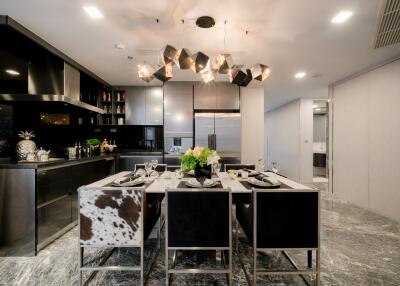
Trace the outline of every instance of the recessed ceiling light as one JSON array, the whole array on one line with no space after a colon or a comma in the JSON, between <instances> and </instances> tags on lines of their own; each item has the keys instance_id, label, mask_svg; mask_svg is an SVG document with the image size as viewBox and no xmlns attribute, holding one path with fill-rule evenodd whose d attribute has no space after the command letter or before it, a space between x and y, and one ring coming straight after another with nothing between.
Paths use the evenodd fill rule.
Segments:
<instances>
[{"instance_id":1,"label":"recessed ceiling light","mask_svg":"<svg viewBox=\"0 0 400 286\"><path fill-rule=\"evenodd\" d=\"M317 107L316 111L320 111L322 109L318 108Z\"/></svg>"},{"instance_id":2,"label":"recessed ceiling light","mask_svg":"<svg viewBox=\"0 0 400 286\"><path fill-rule=\"evenodd\" d=\"M12 69L8 69L4 71L6 71L6 73L7 73L14 76L20 75L21 74L17 71Z\"/></svg>"},{"instance_id":3,"label":"recessed ceiling light","mask_svg":"<svg viewBox=\"0 0 400 286\"><path fill-rule=\"evenodd\" d=\"M315 104L314 103L313 108L317 108L317 105Z\"/></svg>"},{"instance_id":4,"label":"recessed ceiling light","mask_svg":"<svg viewBox=\"0 0 400 286\"><path fill-rule=\"evenodd\" d=\"M332 18L331 23L338 24L344 23L346 21L353 15L353 12L351 11L343 10L345 11L341 11Z\"/></svg>"},{"instance_id":5,"label":"recessed ceiling light","mask_svg":"<svg viewBox=\"0 0 400 286\"><path fill-rule=\"evenodd\" d=\"M100 19L104 17L100 10L97 7L93 6L84 6L83 8L84 10L91 18L96 19Z\"/></svg>"},{"instance_id":6,"label":"recessed ceiling light","mask_svg":"<svg viewBox=\"0 0 400 286\"><path fill-rule=\"evenodd\" d=\"M305 77L306 75L306 73L304 72L299 72L297 73L293 76L297 79L300 79Z\"/></svg>"},{"instance_id":7,"label":"recessed ceiling light","mask_svg":"<svg viewBox=\"0 0 400 286\"><path fill-rule=\"evenodd\" d=\"M115 48L121 50L125 50L126 46L125 45L121 43L118 43L114 45Z\"/></svg>"}]
</instances>

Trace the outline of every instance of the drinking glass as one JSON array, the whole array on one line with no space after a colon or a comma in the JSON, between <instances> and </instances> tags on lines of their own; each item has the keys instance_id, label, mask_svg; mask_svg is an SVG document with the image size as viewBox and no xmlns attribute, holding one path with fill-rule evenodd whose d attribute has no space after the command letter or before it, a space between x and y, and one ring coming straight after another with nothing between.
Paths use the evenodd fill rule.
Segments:
<instances>
[{"instance_id":1,"label":"drinking glass","mask_svg":"<svg viewBox=\"0 0 400 286\"><path fill-rule=\"evenodd\" d=\"M260 172L264 172L265 170L265 164L264 159L260 158L259 160L258 158L258 168Z\"/></svg>"},{"instance_id":2,"label":"drinking glass","mask_svg":"<svg viewBox=\"0 0 400 286\"><path fill-rule=\"evenodd\" d=\"M153 159L152 161L151 159L151 163L154 170L156 170L156 168L158 164L158 160L157 159Z\"/></svg>"},{"instance_id":3,"label":"drinking glass","mask_svg":"<svg viewBox=\"0 0 400 286\"><path fill-rule=\"evenodd\" d=\"M175 170L175 175L176 179L181 180L184 176L184 171L182 169L179 169Z\"/></svg>"},{"instance_id":4,"label":"drinking glass","mask_svg":"<svg viewBox=\"0 0 400 286\"><path fill-rule=\"evenodd\" d=\"M271 165L273 173L275 174L274 177L275 182L279 181L277 179L277 172L279 171L280 165L278 162L274 161L270 163L272 164Z\"/></svg>"},{"instance_id":5,"label":"drinking glass","mask_svg":"<svg viewBox=\"0 0 400 286\"><path fill-rule=\"evenodd\" d=\"M148 181L150 178L150 173L152 170L152 163L150 162L145 162L144 165L146 173L146 176L148 176Z\"/></svg>"}]
</instances>

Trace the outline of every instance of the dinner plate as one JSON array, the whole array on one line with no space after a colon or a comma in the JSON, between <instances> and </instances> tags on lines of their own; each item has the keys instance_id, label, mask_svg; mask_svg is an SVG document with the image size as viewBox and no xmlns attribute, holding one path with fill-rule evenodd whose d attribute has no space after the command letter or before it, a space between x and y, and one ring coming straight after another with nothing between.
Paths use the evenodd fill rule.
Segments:
<instances>
[{"instance_id":1,"label":"dinner plate","mask_svg":"<svg viewBox=\"0 0 400 286\"><path fill-rule=\"evenodd\" d=\"M214 186L218 183L210 179L207 179L205 180L203 185L202 185L195 179L189 179L189 180L185 182L186 186L194 188L209 188Z\"/></svg>"},{"instance_id":2,"label":"dinner plate","mask_svg":"<svg viewBox=\"0 0 400 286\"><path fill-rule=\"evenodd\" d=\"M145 181L145 176L142 176L138 178L130 181L124 182L127 178L121 178L117 179L112 182L112 186L123 187L130 187L140 185L144 183Z\"/></svg>"},{"instance_id":3,"label":"dinner plate","mask_svg":"<svg viewBox=\"0 0 400 286\"><path fill-rule=\"evenodd\" d=\"M276 188L280 186L281 184L280 182L274 183L267 181L261 181L255 178L249 178L248 181L251 184L258 187L265 188Z\"/></svg>"}]
</instances>

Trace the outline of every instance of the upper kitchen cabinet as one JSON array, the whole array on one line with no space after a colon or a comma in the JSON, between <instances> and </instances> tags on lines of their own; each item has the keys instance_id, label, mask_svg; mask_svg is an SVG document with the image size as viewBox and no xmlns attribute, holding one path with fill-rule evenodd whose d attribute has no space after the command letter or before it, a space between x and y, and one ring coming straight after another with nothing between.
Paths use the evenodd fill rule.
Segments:
<instances>
[{"instance_id":1,"label":"upper kitchen cabinet","mask_svg":"<svg viewBox=\"0 0 400 286\"><path fill-rule=\"evenodd\" d=\"M240 104L239 87L235 85L228 83L224 83L220 82L222 83L216 83L216 109L221 110L239 110L240 108Z\"/></svg>"},{"instance_id":2,"label":"upper kitchen cabinet","mask_svg":"<svg viewBox=\"0 0 400 286\"><path fill-rule=\"evenodd\" d=\"M164 120L164 133L165 137L192 137L193 135L193 84L189 83L175 83L171 82L164 85L164 113L165 111Z\"/></svg>"},{"instance_id":3,"label":"upper kitchen cabinet","mask_svg":"<svg viewBox=\"0 0 400 286\"><path fill-rule=\"evenodd\" d=\"M138 86L136 87L121 87L126 91L125 116L126 120L126 124L131 125L163 125L163 92L162 87L142 87Z\"/></svg>"},{"instance_id":4,"label":"upper kitchen cabinet","mask_svg":"<svg viewBox=\"0 0 400 286\"><path fill-rule=\"evenodd\" d=\"M197 110L207 110L216 109L216 88L215 84L196 83L194 86L194 109Z\"/></svg>"},{"instance_id":5,"label":"upper kitchen cabinet","mask_svg":"<svg viewBox=\"0 0 400 286\"><path fill-rule=\"evenodd\" d=\"M146 87L146 112L145 125L163 125L163 88L161 87Z\"/></svg>"},{"instance_id":6,"label":"upper kitchen cabinet","mask_svg":"<svg viewBox=\"0 0 400 286\"><path fill-rule=\"evenodd\" d=\"M201 83L195 84L194 91L194 110L220 110L222 111L227 110L240 110L240 104L239 87L230 83L218 82L213 84L207 84Z\"/></svg>"}]
</instances>

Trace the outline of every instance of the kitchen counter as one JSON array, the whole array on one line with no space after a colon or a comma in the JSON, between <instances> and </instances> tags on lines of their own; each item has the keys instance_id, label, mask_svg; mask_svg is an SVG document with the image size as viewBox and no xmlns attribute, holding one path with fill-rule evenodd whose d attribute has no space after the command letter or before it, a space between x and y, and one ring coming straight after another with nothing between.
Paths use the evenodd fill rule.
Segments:
<instances>
[{"instance_id":1,"label":"kitchen counter","mask_svg":"<svg viewBox=\"0 0 400 286\"><path fill-rule=\"evenodd\" d=\"M0 160L0 169L38 169L47 168L60 167L76 165L91 162L102 160L114 160L114 154L107 154L105 155L101 155L90 157L86 157L74 159L66 159L62 158L55 160L51 160L47 162L19 162L14 159L6 158Z\"/></svg>"}]
</instances>

